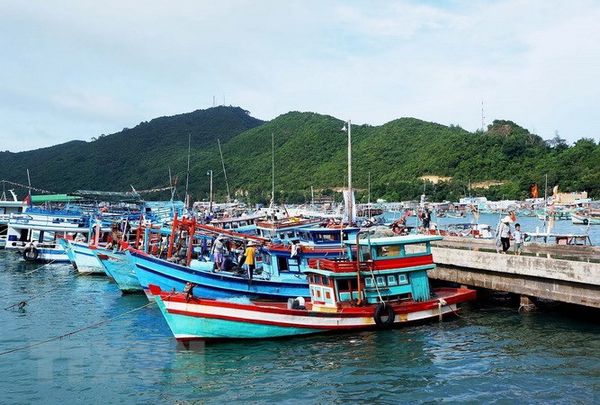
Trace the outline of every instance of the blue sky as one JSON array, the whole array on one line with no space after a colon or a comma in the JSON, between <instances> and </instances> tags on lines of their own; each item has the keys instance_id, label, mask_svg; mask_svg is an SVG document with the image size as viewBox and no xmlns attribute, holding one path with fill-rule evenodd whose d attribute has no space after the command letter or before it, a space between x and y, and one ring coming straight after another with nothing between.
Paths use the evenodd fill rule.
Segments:
<instances>
[{"instance_id":1,"label":"blue sky","mask_svg":"<svg viewBox=\"0 0 600 405\"><path fill-rule=\"evenodd\" d=\"M76 1L0 0L0 150L21 151L116 132L145 120L210 107L215 95L219 104L239 105L260 119L270 119L292 110L312 111L375 126L405 115L475 130L481 126L481 101L487 123L494 119L510 119L547 139L557 133L571 142L584 136L600 140L600 23L600 2L596 1L290 1Z\"/></svg>"}]
</instances>

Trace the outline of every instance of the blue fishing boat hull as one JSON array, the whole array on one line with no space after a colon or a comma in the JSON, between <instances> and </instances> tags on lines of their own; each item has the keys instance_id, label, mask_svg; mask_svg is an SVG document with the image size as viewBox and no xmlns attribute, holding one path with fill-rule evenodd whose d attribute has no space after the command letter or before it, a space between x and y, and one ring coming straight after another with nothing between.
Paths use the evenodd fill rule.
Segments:
<instances>
[{"instance_id":1,"label":"blue fishing boat hull","mask_svg":"<svg viewBox=\"0 0 600 405\"><path fill-rule=\"evenodd\" d=\"M142 293L143 290L133 267L124 252L115 252L105 249L99 249L95 252L107 275L113 279L123 293Z\"/></svg>"},{"instance_id":2,"label":"blue fishing boat hull","mask_svg":"<svg viewBox=\"0 0 600 405\"><path fill-rule=\"evenodd\" d=\"M148 296L152 296L148 288L152 284L157 285L164 291L183 291L187 282L197 285L193 290L193 296L201 298L225 298L247 296L245 297L285 300L290 297L309 297L308 285L304 276L294 277L294 281L267 280L255 278L251 283L247 278L236 276L230 273L209 270L191 269L181 265L156 258L138 251L127 251L127 255L142 287Z\"/></svg>"}]
</instances>

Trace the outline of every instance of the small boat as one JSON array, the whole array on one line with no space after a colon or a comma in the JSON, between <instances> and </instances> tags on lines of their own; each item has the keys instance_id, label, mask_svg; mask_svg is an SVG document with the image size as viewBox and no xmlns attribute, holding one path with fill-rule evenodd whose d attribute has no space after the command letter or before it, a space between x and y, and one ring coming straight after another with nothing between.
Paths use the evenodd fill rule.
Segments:
<instances>
[{"instance_id":1,"label":"small boat","mask_svg":"<svg viewBox=\"0 0 600 405\"><path fill-rule=\"evenodd\" d=\"M347 243L348 259L314 259L306 271L310 292L310 302L301 297L291 298L286 302L268 302L244 299L215 300L192 297L190 293L196 287L191 284L186 287L187 293L174 293L166 291L155 285L150 286L151 291L156 297L157 303L176 339L184 341L198 339L205 340L270 338L329 332L352 331L368 329L386 329L409 323L437 319L456 314L458 304L475 299L476 291L462 288L443 288L430 290L427 270L435 268L429 242L443 239L435 236L411 235L359 240Z\"/></svg>"}]
</instances>

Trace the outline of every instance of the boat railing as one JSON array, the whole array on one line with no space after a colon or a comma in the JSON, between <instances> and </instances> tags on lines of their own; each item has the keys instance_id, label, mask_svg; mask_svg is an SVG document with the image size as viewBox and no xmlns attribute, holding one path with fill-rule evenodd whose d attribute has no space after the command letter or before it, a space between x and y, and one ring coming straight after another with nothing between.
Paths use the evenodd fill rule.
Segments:
<instances>
[{"instance_id":1,"label":"boat railing","mask_svg":"<svg viewBox=\"0 0 600 405\"><path fill-rule=\"evenodd\" d=\"M327 270L332 271L337 273L352 272L356 272L358 269L357 263L354 261L350 261L346 259L309 259L308 264L310 268L317 269Z\"/></svg>"}]
</instances>

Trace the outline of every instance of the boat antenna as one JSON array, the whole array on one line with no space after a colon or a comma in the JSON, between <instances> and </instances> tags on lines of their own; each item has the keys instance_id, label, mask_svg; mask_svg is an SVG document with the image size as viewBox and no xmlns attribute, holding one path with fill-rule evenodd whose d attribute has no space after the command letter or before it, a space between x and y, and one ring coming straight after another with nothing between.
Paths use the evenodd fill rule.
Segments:
<instances>
[{"instance_id":1,"label":"boat antenna","mask_svg":"<svg viewBox=\"0 0 600 405\"><path fill-rule=\"evenodd\" d=\"M6 200L5 187L5 180L2 180L2 189L3 187L2 196L0 198L1 201L6 201L7 199Z\"/></svg>"},{"instance_id":2,"label":"boat antenna","mask_svg":"<svg viewBox=\"0 0 600 405\"><path fill-rule=\"evenodd\" d=\"M187 168L186 180L185 195L185 207L188 208L189 204L189 197L188 190L189 184L190 164L191 144L191 133L189 133L188 136L188 147Z\"/></svg>"},{"instance_id":3,"label":"boat antenna","mask_svg":"<svg viewBox=\"0 0 600 405\"><path fill-rule=\"evenodd\" d=\"M485 130L485 124L484 107L484 103L482 100L481 105L481 131L484 132Z\"/></svg>"},{"instance_id":4,"label":"boat antenna","mask_svg":"<svg viewBox=\"0 0 600 405\"><path fill-rule=\"evenodd\" d=\"M231 202L230 191L224 162L223 155L220 140L221 139L217 139L218 141L218 145L221 159L224 176L226 185L227 195L227 202Z\"/></svg>"},{"instance_id":5,"label":"boat antenna","mask_svg":"<svg viewBox=\"0 0 600 405\"><path fill-rule=\"evenodd\" d=\"M272 190L271 197L270 208L273 209L275 200L275 160L274 156L275 152L274 145L274 134L273 131L271 135L272 141Z\"/></svg>"}]
</instances>

